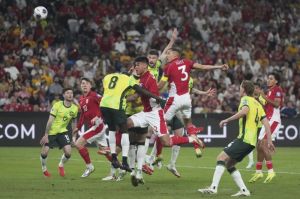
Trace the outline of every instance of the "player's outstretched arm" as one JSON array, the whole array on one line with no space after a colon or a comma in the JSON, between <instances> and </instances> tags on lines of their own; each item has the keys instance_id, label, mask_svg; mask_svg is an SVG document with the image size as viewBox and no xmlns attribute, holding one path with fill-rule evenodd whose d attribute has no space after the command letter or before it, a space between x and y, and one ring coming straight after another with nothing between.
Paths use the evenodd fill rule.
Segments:
<instances>
[{"instance_id":1,"label":"player's outstretched arm","mask_svg":"<svg viewBox=\"0 0 300 199\"><path fill-rule=\"evenodd\" d=\"M277 108L280 106L281 102L281 98L276 98L273 100L269 99L262 90L260 94L268 103L269 103L273 105L276 109Z\"/></svg>"},{"instance_id":2,"label":"player's outstretched arm","mask_svg":"<svg viewBox=\"0 0 300 199\"><path fill-rule=\"evenodd\" d=\"M267 141L268 147L271 152L275 152L275 146L273 144L271 134L271 128L268 120L265 116L264 120L263 118L262 121L261 121L265 128L266 133L267 137Z\"/></svg>"},{"instance_id":3,"label":"player's outstretched arm","mask_svg":"<svg viewBox=\"0 0 300 199\"><path fill-rule=\"evenodd\" d=\"M200 95L215 96L216 93L216 89L211 88L206 91L202 91L195 88L192 88L192 93Z\"/></svg>"},{"instance_id":4,"label":"player's outstretched arm","mask_svg":"<svg viewBox=\"0 0 300 199\"><path fill-rule=\"evenodd\" d=\"M227 64L219 65L203 65L198 63L194 63L193 66L194 69L207 70L220 69L224 70L228 70L228 68L229 68Z\"/></svg>"},{"instance_id":5,"label":"player's outstretched arm","mask_svg":"<svg viewBox=\"0 0 300 199\"><path fill-rule=\"evenodd\" d=\"M242 109L232 116L226 119L221 121L219 124L220 127L223 127L224 126L231 121L238 119L246 115L247 115L247 114L249 111L249 107L247 106L243 106Z\"/></svg>"},{"instance_id":6,"label":"player's outstretched arm","mask_svg":"<svg viewBox=\"0 0 300 199\"><path fill-rule=\"evenodd\" d=\"M55 118L53 115L50 115L48 120L47 123L44 136L42 138L40 141L40 144L43 145L49 142L48 137L49 131Z\"/></svg>"},{"instance_id":7,"label":"player's outstretched arm","mask_svg":"<svg viewBox=\"0 0 300 199\"><path fill-rule=\"evenodd\" d=\"M161 98L160 97L155 95L147 90L141 87L136 84L132 87L137 93L144 95L148 97L151 97L155 99L159 102L161 101Z\"/></svg>"},{"instance_id":8,"label":"player's outstretched arm","mask_svg":"<svg viewBox=\"0 0 300 199\"><path fill-rule=\"evenodd\" d=\"M159 60L163 61L162 62L164 61L166 57L166 53L168 49L172 48L177 38L178 32L177 28L174 28L171 39L170 40L168 44L164 49L160 56L159 55Z\"/></svg>"}]
</instances>

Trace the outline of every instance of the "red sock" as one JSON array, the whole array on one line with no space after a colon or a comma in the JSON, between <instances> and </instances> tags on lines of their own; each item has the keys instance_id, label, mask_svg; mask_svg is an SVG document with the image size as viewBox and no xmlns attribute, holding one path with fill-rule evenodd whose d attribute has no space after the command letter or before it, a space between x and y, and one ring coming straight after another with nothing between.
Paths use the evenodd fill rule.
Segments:
<instances>
[{"instance_id":1,"label":"red sock","mask_svg":"<svg viewBox=\"0 0 300 199\"><path fill-rule=\"evenodd\" d=\"M174 135L176 136L170 137L172 145L176 145L185 144L189 143L189 138L188 137L184 137L178 136Z\"/></svg>"},{"instance_id":2,"label":"red sock","mask_svg":"<svg viewBox=\"0 0 300 199\"><path fill-rule=\"evenodd\" d=\"M157 137L156 142L156 148L157 152L156 155L157 157L162 154L162 152L163 146L161 141L159 137Z\"/></svg>"},{"instance_id":3,"label":"red sock","mask_svg":"<svg viewBox=\"0 0 300 199\"><path fill-rule=\"evenodd\" d=\"M272 161L266 161L266 167L269 169L267 170L273 169L273 166Z\"/></svg>"},{"instance_id":4,"label":"red sock","mask_svg":"<svg viewBox=\"0 0 300 199\"><path fill-rule=\"evenodd\" d=\"M83 147L83 148L79 150L79 152L81 156L84 160L86 164L90 164L91 162L89 155L88 149L85 147Z\"/></svg>"},{"instance_id":5,"label":"red sock","mask_svg":"<svg viewBox=\"0 0 300 199\"><path fill-rule=\"evenodd\" d=\"M256 170L262 170L262 162L257 162L256 165Z\"/></svg>"}]
</instances>

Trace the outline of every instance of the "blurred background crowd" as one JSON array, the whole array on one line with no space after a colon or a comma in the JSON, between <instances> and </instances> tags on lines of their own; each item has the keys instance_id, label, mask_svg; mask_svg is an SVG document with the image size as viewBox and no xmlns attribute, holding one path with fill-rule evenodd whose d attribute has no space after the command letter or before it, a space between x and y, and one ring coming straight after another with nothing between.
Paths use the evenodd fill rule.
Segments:
<instances>
[{"instance_id":1,"label":"blurred background crowd","mask_svg":"<svg viewBox=\"0 0 300 199\"><path fill-rule=\"evenodd\" d=\"M0 111L48 111L53 103L60 99L63 87L73 87L77 98L80 94L80 77L86 77L94 80L96 92L102 93L102 79L105 74L117 71L127 71L136 55L145 55L151 49L156 49L161 52L168 43L174 27L178 28L179 34L176 43L182 50L182 56L204 64L214 64L227 63L230 67L229 71L225 72L218 70L210 72L193 72L194 87L201 90L206 90L211 87L217 89L217 97L210 97L193 95L193 113L230 112L236 111L239 101L239 85L243 79L250 79L261 84L266 89L266 77L269 72L280 72L281 80L280 84L285 94L282 110L283 115L287 117L294 117L300 112L300 3L296 0L246 0L242 1L230 0L64 0L45 1L31 0L0 0ZM49 12L47 20L36 22L32 16L33 8L39 5L45 6Z\"/></svg>"}]
</instances>

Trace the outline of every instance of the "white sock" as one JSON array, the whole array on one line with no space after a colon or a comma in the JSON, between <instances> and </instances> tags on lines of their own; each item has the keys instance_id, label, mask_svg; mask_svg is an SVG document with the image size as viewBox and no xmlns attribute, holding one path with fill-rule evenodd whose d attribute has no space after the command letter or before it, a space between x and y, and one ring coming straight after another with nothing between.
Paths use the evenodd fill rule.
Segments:
<instances>
[{"instance_id":1,"label":"white sock","mask_svg":"<svg viewBox=\"0 0 300 199\"><path fill-rule=\"evenodd\" d=\"M145 152L145 145L138 145L137 154L137 168L138 170L142 170L142 167L144 163L146 153Z\"/></svg>"},{"instance_id":2,"label":"white sock","mask_svg":"<svg viewBox=\"0 0 300 199\"><path fill-rule=\"evenodd\" d=\"M232 172L231 175L236 184L240 189L240 190L244 191L248 189L247 188L244 183L240 173L237 169L236 171Z\"/></svg>"},{"instance_id":3,"label":"white sock","mask_svg":"<svg viewBox=\"0 0 300 199\"><path fill-rule=\"evenodd\" d=\"M112 154L116 154L116 131L109 131L109 142L110 150Z\"/></svg>"},{"instance_id":4,"label":"white sock","mask_svg":"<svg viewBox=\"0 0 300 199\"><path fill-rule=\"evenodd\" d=\"M212 188L216 190L218 189L218 185L219 185L221 178L225 170L225 167L222 165L217 165L215 169L215 170L212 183L211 185L211 189Z\"/></svg>"},{"instance_id":5,"label":"white sock","mask_svg":"<svg viewBox=\"0 0 300 199\"><path fill-rule=\"evenodd\" d=\"M129 139L129 134L127 133L123 133L122 136L121 140L122 152L122 156L124 157L128 157L129 148L130 144Z\"/></svg>"},{"instance_id":6,"label":"white sock","mask_svg":"<svg viewBox=\"0 0 300 199\"><path fill-rule=\"evenodd\" d=\"M155 142L152 149L150 155L149 162L150 166L154 161L156 156L157 151L156 148L156 142Z\"/></svg>"},{"instance_id":7,"label":"white sock","mask_svg":"<svg viewBox=\"0 0 300 199\"><path fill-rule=\"evenodd\" d=\"M63 154L59 163L59 167L63 167L65 163L70 159L66 157L65 154Z\"/></svg>"},{"instance_id":8,"label":"white sock","mask_svg":"<svg viewBox=\"0 0 300 199\"><path fill-rule=\"evenodd\" d=\"M128 163L130 168L133 169L135 168L136 154L136 146L134 145L130 145L128 156Z\"/></svg>"},{"instance_id":9,"label":"white sock","mask_svg":"<svg viewBox=\"0 0 300 199\"><path fill-rule=\"evenodd\" d=\"M90 169L94 168L93 164L91 163L87 164L86 163L86 167Z\"/></svg>"},{"instance_id":10,"label":"white sock","mask_svg":"<svg viewBox=\"0 0 300 199\"><path fill-rule=\"evenodd\" d=\"M47 156L46 158L42 158L42 156L40 156L40 159L42 167L42 170L44 173L47 169L46 163L47 161Z\"/></svg>"},{"instance_id":11,"label":"white sock","mask_svg":"<svg viewBox=\"0 0 300 199\"><path fill-rule=\"evenodd\" d=\"M145 142L145 153L147 154L148 149L149 147L150 139L146 137Z\"/></svg>"},{"instance_id":12,"label":"white sock","mask_svg":"<svg viewBox=\"0 0 300 199\"><path fill-rule=\"evenodd\" d=\"M254 163L253 152L254 151L251 151L248 156L249 160L249 163Z\"/></svg>"},{"instance_id":13,"label":"white sock","mask_svg":"<svg viewBox=\"0 0 300 199\"><path fill-rule=\"evenodd\" d=\"M138 169L136 172L136 175L135 175L137 179L142 179L143 177L142 172L143 171Z\"/></svg>"},{"instance_id":14,"label":"white sock","mask_svg":"<svg viewBox=\"0 0 300 199\"><path fill-rule=\"evenodd\" d=\"M175 167L176 162L179 154L180 148L180 146L178 145L173 145L172 147L172 151L171 155L170 164L172 167Z\"/></svg>"},{"instance_id":15,"label":"white sock","mask_svg":"<svg viewBox=\"0 0 300 199\"><path fill-rule=\"evenodd\" d=\"M115 176L116 170L112 165L111 167L110 174L111 176Z\"/></svg>"}]
</instances>

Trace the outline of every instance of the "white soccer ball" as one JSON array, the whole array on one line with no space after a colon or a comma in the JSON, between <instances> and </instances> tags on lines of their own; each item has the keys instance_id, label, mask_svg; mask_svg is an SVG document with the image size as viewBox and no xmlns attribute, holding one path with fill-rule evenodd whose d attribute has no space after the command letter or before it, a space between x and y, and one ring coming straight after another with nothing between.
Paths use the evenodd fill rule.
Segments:
<instances>
[{"instance_id":1,"label":"white soccer ball","mask_svg":"<svg viewBox=\"0 0 300 199\"><path fill-rule=\"evenodd\" d=\"M39 7L35 7L33 14L34 18L37 20L46 19L48 14L48 13L47 9L43 6L37 6Z\"/></svg>"}]
</instances>

